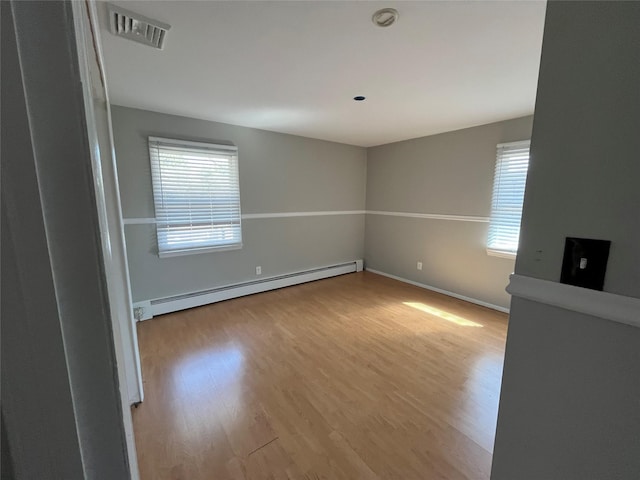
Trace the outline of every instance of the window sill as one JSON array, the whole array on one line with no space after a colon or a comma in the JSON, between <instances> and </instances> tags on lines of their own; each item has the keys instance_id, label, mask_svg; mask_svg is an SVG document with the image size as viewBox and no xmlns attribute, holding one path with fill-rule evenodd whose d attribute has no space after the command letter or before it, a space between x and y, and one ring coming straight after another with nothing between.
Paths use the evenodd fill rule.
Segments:
<instances>
[{"instance_id":1,"label":"window sill","mask_svg":"<svg viewBox=\"0 0 640 480\"><path fill-rule=\"evenodd\" d=\"M487 255L502 258L510 259L515 260L517 254L513 252L506 251L487 248L486 251Z\"/></svg>"},{"instance_id":2,"label":"window sill","mask_svg":"<svg viewBox=\"0 0 640 480\"><path fill-rule=\"evenodd\" d=\"M179 256L207 253L236 250L242 249L243 245L241 244L234 245L219 247L209 247L178 250L163 252L159 252L158 255L161 258L165 258Z\"/></svg>"}]
</instances>

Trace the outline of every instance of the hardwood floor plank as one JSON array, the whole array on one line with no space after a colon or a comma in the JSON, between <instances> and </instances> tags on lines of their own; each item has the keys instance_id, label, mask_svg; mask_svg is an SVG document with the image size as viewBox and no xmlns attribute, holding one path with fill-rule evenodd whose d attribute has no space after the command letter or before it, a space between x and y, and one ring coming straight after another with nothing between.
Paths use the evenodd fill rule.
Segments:
<instances>
[{"instance_id":1,"label":"hardwood floor plank","mask_svg":"<svg viewBox=\"0 0 640 480\"><path fill-rule=\"evenodd\" d=\"M146 401L132 412L142 480L198 480L329 479L334 480L489 479L507 324L507 315L366 272L362 272L228 301L162 316L138 325Z\"/></svg>"}]
</instances>

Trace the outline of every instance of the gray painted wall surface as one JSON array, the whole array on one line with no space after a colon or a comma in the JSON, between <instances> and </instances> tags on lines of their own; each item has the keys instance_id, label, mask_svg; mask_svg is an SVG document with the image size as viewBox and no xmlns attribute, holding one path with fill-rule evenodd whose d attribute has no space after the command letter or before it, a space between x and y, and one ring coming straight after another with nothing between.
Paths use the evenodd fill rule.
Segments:
<instances>
[{"instance_id":1,"label":"gray painted wall surface","mask_svg":"<svg viewBox=\"0 0 640 480\"><path fill-rule=\"evenodd\" d=\"M532 161L528 179L522 230L516 273L558 281L565 235L575 235L613 240L605 287L607 291L639 298L640 237L638 208L640 201L638 152L640 147L640 63L640 2L549 2L547 11L532 142ZM640 329L520 299L513 298L492 471L492 480L599 480L640 478ZM538 249L544 251L538 260L535 254Z\"/></svg>"},{"instance_id":2,"label":"gray painted wall surface","mask_svg":"<svg viewBox=\"0 0 640 480\"><path fill-rule=\"evenodd\" d=\"M532 116L502 122L380 146L368 149L367 178L367 210L373 210L489 217L490 212L497 143L530 139ZM365 253L367 267L454 292L504 307L509 307L509 296L504 290L514 266L513 260L488 256L485 251L488 223L480 223L367 215ZM416 270L416 261L423 261L423 271Z\"/></svg>"},{"instance_id":3,"label":"gray painted wall surface","mask_svg":"<svg viewBox=\"0 0 640 480\"><path fill-rule=\"evenodd\" d=\"M124 218L153 218L154 214L147 137L151 135L235 144L239 149L239 165L242 214L289 212L365 210L366 152L364 148L171 115L115 106L112 110L117 162ZM134 301L158 298L256 279L255 266L262 266L262 278L275 275L362 258L364 241L364 215L298 217L282 219L248 219L243 221L243 249L233 251L209 253L160 259L157 255L154 225L126 225L125 230Z\"/></svg>"},{"instance_id":4,"label":"gray painted wall surface","mask_svg":"<svg viewBox=\"0 0 640 480\"><path fill-rule=\"evenodd\" d=\"M367 268L378 270L496 305L508 308L510 296L505 292L509 276L513 271L513 260L487 256L485 249L488 223L432 220L372 215L367 215L366 224L366 252L365 256ZM423 271L418 271L415 265L418 260L423 262Z\"/></svg>"},{"instance_id":5,"label":"gray painted wall surface","mask_svg":"<svg viewBox=\"0 0 640 480\"><path fill-rule=\"evenodd\" d=\"M113 341L90 158L83 107L70 2L16 2L2 2L2 319L2 413L16 477L22 479L129 479Z\"/></svg>"},{"instance_id":6,"label":"gray painted wall surface","mask_svg":"<svg viewBox=\"0 0 640 480\"><path fill-rule=\"evenodd\" d=\"M630 296L640 297L640 263L637 250L640 243L640 198L638 184L640 177L640 87L640 27L640 2L608 2L579 4L572 7L561 2L557 7L554 2L548 13L540 72L532 148L533 154L529 172L517 269L520 274L553 281L559 281L565 236L572 236L613 240L604 290Z\"/></svg>"},{"instance_id":7,"label":"gray painted wall surface","mask_svg":"<svg viewBox=\"0 0 640 480\"><path fill-rule=\"evenodd\" d=\"M2 440L2 480L50 478L79 479L83 477L82 462L65 353L45 230L22 75L12 10L14 2L1 2L0 131L2 158L0 174L0 255L1 276L0 287L0 340Z\"/></svg>"},{"instance_id":8,"label":"gray painted wall surface","mask_svg":"<svg viewBox=\"0 0 640 480\"><path fill-rule=\"evenodd\" d=\"M637 479L640 473L640 329L513 297L511 311L492 475L492 480L578 480Z\"/></svg>"},{"instance_id":9,"label":"gray painted wall surface","mask_svg":"<svg viewBox=\"0 0 640 480\"><path fill-rule=\"evenodd\" d=\"M196 292L217 286L233 284L256 279L255 266L260 264L263 273L261 277L267 277L350 261L363 257L364 215L345 215L290 218L256 219L243 221L243 248L238 250L163 258L157 256L155 225L127 225L125 229L129 256L129 265L134 301L165 297L182 293Z\"/></svg>"}]
</instances>

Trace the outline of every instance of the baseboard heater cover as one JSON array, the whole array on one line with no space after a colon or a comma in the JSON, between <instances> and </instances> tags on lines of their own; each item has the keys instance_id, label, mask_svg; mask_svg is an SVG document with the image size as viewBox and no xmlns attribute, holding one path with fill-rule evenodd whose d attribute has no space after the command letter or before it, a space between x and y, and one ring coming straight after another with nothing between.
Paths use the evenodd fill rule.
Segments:
<instances>
[{"instance_id":1,"label":"baseboard heater cover","mask_svg":"<svg viewBox=\"0 0 640 480\"><path fill-rule=\"evenodd\" d=\"M281 288L358 271L362 271L362 260L356 260L351 262L318 268L236 284L229 285L203 291L179 295L150 301L152 316L164 314L230 299Z\"/></svg>"}]
</instances>

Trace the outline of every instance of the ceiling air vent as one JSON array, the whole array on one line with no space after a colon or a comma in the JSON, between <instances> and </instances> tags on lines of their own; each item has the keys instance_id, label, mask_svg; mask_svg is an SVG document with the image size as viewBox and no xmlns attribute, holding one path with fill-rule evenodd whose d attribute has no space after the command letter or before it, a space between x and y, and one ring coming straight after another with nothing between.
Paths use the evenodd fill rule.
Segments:
<instances>
[{"instance_id":1,"label":"ceiling air vent","mask_svg":"<svg viewBox=\"0 0 640 480\"><path fill-rule=\"evenodd\" d=\"M171 28L170 25L148 18L115 5L108 4L110 30L112 34L137 42L160 49L163 49L167 31Z\"/></svg>"}]
</instances>

